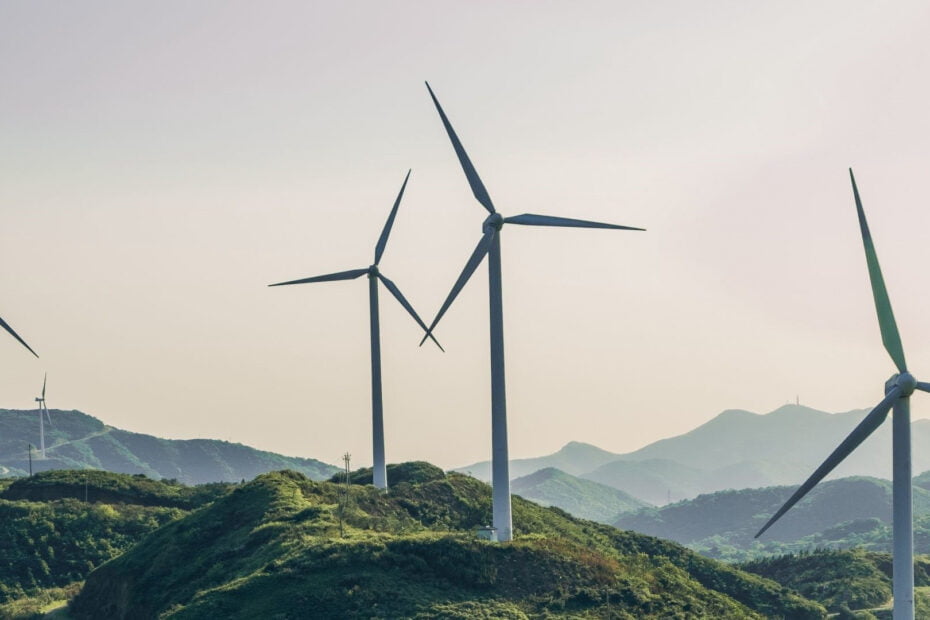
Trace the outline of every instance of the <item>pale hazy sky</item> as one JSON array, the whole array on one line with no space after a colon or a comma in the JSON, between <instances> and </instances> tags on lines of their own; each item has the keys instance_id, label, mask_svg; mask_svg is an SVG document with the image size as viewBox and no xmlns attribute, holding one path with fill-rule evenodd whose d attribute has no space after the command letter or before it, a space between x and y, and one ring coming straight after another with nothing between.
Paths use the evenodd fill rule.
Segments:
<instances>
[{"instance_id":1,"label":"pale hazy sky","mask_svg":"<svg viewBox=\"0 0 930 620\"><path fill-rule=\"evenodd\" d=\"M648 233L509 227L503 230L504 303L511 457L541 455L575 439L620 452L693 428L729 407L766 412L800 395L801 403L833 412L877 403L893 366L881 347L846 168L854 166L912 370L930 374L930 183L930 6L925 2L739 2L4 2L0 6L0 314L41 354L37 361L9 337L0 340L0 407L28 408L49 371L49 407L82 410L121 428L175 438L216 437L335 463L347 449L359 465L371 462L367 282L363 280L268 290L268 283L366 266L404 173L414 171L381 267L429 322L478 239L485 212L473 198L422 81L429 79L501 213L534 212L645 227ZM387 460L427 459L447 468L489 457L490 437L486 269L483 265L435 332L448 352L417 346L421 331L381 290ZM930 417L930 400L916 398L914 417Z\"/></svg>"}]
</instances>

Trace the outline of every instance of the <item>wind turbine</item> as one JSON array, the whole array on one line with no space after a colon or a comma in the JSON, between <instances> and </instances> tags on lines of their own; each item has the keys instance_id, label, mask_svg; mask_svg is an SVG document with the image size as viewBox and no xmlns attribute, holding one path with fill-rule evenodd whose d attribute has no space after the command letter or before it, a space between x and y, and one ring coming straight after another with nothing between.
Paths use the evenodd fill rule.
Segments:
<instances>
[{"instance_id":1,"label":"wind turbine","mask_svg":"<svg viewBox=\"0 0 930 620\"><path fill-rule=\"evenodd\" d=\"M396 285L379 271L379 265L400 203L410 175L409 170L376 245L374 263L369 267L268 285L276 286L355 279L367 274L369 281L371 360L371 380L373 443L373 483L376 488L387 489L387 482L384 441L380 349L380 329L379 325L378 284L379 280L425 331L426 326ZM430 335L438 347L442 349L438 342Z\"/></svg>"},{"instance_id":2,"label":"wind turbine","mask_svg":"<svg viewBox=\"0 0 930 620\"><path fill-rule=\"evenodd\" d=\"M482 236L451 291L427 331L427 336L431 336L433 330L485 256L489 257L490 354L491 360L493 525L497 532L497 541L508 541L512 539L512 525L507 432L502 302L500 231L505 223L522 225L631 230L644 230L638 228L544 215L524 214L505 218L496 210L486 189L434 93L427 82L427 88L453 146L475 198L489 213L482 226Z\"/></svg>"},{"instance_id":3,"label":"wind turbine","mask_svg":"<svg viewBox=\"0 0 930 620\"><path fill-rule=\"evenodd\" d=\"M15 330L0 317L0 326L1 326L35 356L38 358L38 356L35 352L15 331Z\"/></svg>"},{"instance_id":4,"label":"wind turbine","mask_svg":"<svg viewBox=\"0 0 930 620\"><path fill-rule=\"evenodd\" d=\"M910 396L916 389L930 393L930 383L919 382L908 372L901 340L853 174L850 168L850 174L874 301L883 343L898 372L884 384L885 397L855 428L847 437L785 503L755 536L759 537L851 453L886 420L889 411L893 411L893 578L894 620L914 619L913 537L912 526L912 481L910 407Z\"/></svg>"},{"instance_id":5,"label":"wind turbine","mask_svg":"<svg viewBox=\"0 0 930 620\"><path fill-rule=\"evenodd\" d=\"M48 418L49 425L52 426L50 415L47 408L45 399L47 376L47 372L43 380L41 396L34 399L38 404L38 410L40 437L40 452L42 460L46 458L45 438L44 429L44 419L43 415Z\"/></svg>"}]
</instances>

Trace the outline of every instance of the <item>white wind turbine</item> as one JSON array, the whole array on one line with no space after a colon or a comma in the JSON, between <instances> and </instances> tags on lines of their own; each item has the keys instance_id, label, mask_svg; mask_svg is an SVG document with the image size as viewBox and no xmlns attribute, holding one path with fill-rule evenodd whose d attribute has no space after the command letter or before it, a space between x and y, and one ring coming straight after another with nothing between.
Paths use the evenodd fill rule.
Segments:
<instances>
[{"instance_id":1,"label":"white wind turbine","mask_svg":"<svg viewBox=\"0 0 930 620\"><path fill-rule=\"evenodd\" d=\"M489 214L482 224L482 236L451 291L430 326L420 345L426 340L484 258L488 255L489 284L491 383L493 523L499 542L512 540L512 527L506 407L501 268L500 238L502 227L506 224L534 226L611 229L624 230L644 230L639 228L552 216L529 214L504 217L496 210L486 189L451 124L427 82L428 90L465 174L474 196Z\"/></svg>"},{"instance_id":2,"label":"white wind turbine","mask_svg":"<svg viewBox=\"0 0 930 620\"><path fill-rule=\"evenodd\" d=\"M41 396L34 398L38 405L39 433L39 444L40 454L42 459L46 459L45 432L44 422L46 417L50 426L52 426L50 415L47 408L45 399L47 378L47 372L43 380Z\"/></svg>"},{"instance_id":3,"label":"white wind turbine","mask_svg":"<svg viewBox=\"0 0 930 620\"><path fill-rule=\"evenodd\" d=\"M760 536L836 467L882 424L892 410L893 460L893 620L912 620L914 616L912 489L910 398L915 389L930 393L930 383L919 382L908 372L901 340L853 173L850 168L850 175L875 306L883 344L898 371L884 385L885 397L855 428L834 451L797 490L755 536Z\"/></svg>"}]
</instances>

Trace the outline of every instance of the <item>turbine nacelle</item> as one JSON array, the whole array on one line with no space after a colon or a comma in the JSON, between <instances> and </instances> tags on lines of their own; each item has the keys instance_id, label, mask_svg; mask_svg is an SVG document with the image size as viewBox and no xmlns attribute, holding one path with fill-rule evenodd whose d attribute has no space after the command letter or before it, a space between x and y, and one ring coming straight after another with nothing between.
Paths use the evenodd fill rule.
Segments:
<instances>
[{"instance_id":1,"label":"turbine nacelle","mask_svg":"<svg viewBox=\"0 0 930 620\"><path fill-rule=\"evenodd\" d=\"M376 278L380 275L379 269L377 264L372 264L368 269L368 278Z\"/></svg>"},{"instance_id":2,"label":"turbine nacelle","mask_svg":"<svg viewBox=\"0 0 930 620\"><path fill-rule=\"evenodd\" d=\"M917 387L918 383L915 377L907 371L902 373L893 375L885 384L885 394L890 393L893 389L898 388L901 398L905 398L911 396Z\"/></svg>"},{"instance_id":3,"label":"turbine nacelle","mask_svg":"<svg viewBox=\"0 0 930 620\"><path fill-rule=\"evenodd\" d=\"M482 226L482 230L486 232L491 229L499 231L502 227L504 223L504 218L498 213L492 213L485 219Z\"/></svg>"}]
</instances>

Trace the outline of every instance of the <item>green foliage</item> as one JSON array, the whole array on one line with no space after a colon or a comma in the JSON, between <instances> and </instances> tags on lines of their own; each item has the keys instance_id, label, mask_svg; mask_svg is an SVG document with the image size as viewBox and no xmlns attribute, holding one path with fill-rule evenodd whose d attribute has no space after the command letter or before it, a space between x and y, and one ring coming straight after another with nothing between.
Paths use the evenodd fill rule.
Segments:
<instances>
[{"instance_id":1,"label":"green foliage","mask_svg":"<svg viewBox=\"0 0 930 620\"><path fill-rule=\"evenodd\" d=\"M415 461L396 464L386 464L387 481L390 487L402 483L415 484L443 478L445 475L443 470L427 462L421 461ZM373 484L373 471L371 467L350 471L349 478L350 484L361 485ZM329 482L340 483L345 483L345 472L338 472L329 477Z\"/></svg>"},{"instance_id":2,"label":"green foliage","mask_svg":"<svg viewBox=\"0 0 930 620\"><path fill-rule=\"evenodd\" d=\"M702 557L675 544L572 518L560 509L545 508L514 497L515 542L498 544L477 540L472 530L491 521L490 487L467 476L453 474L418 483L401 482L386 493L370 486L352 485L345 511L346 537L339 537L338 516L342 485L312 481L295 472L275 472L256 478L209 505L152 533L134 548L95 570L72 605L72 613L78 618L202 618L305 617L310 609L317 617L430 618L606 617L607 600L614 618L759 618L764 617L823 618L825 610L773 582Z\"/></svg>"},{"instance_id":3,"label":"green foliage","mask_svg":"<svg viewBox=\"0 0 930 620\"><path fill-rule=\"evenodd\" d=\"M95 567L120 554L150 532L183 515L183 511L173 508L129 505L87 504L71 499L42 503L0 500L0 549L4 550L0 557L0 603L24 596L38 589L65 585L82 579Z\"/></svg>"},{"instance_id":4,"label":"green foliage","mask_svg":"<svg viewBox=\"0 0 930 620\"><path fill-rule=\"evenodd\" d=\"M830 611L842 614L853 611L874 608L885 604L892 598L892 559L890 554L871 552L860 549L847 550L820 550L754 560L740 565L741 569L769 578L799 592L807 598L820 602ZM924 556L915 558L915 586L930 586L930 558Z\"/></svg>"},{"instance_id":5,"label":"green foliage","mask_svg":"<svg viewBox=\"0 0 930 620\"><path fill-rule=\"evenodd\" d=\"M52 605L60 604L73 598L79 592L82 582L74 582L63 587L47 588L36 591L30 596L21 598L8 602L0 604L0 620L29 620L45 618L47 609Z\"/></svg>"},{"instance_id":6,"label":"green foliage","mask_svg":"<svg viewBox=\"0 0 930 620\"><path fill-rule=\"evenodd\" d=\"M32 477L10 480L0 493L0 584L0 604L51 588L82 580L94 568L120 554L154 530L227 493L236 485L220 483L189 487L173 481L152 480L142 476L90 470L59 470L39 473ZM84 503L85 489L89 502Z\"/></svg>"},{"instance_id":7,"label":"green foliage","mask_svg":"<svg viewBox=\"0 0 930 620\"><path fill-rule=\"evenodd\" d=\"M191 510L211 501L228 492L234 485L230 483L216 483L194 486L183 485L175 481L153 480L141 474L129 475L96 470L52 470L12 481L0 495L1 499L14 500L45 501L69 498L82 500L86 497L90 503L125 503L143 506L159 506L180 508Z\"/></svg>"}]
</instances>

